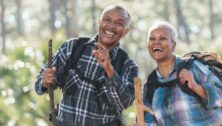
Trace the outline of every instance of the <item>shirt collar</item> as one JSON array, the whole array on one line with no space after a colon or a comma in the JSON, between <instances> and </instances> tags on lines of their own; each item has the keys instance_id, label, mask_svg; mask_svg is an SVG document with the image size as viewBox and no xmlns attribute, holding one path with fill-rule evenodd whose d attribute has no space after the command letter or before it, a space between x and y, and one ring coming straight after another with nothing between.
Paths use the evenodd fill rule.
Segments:
<instances>
[{"instance_id":1,"label":"shirt collar","mask_svg":"<svg viewBox=\"0 0 222 126\"><path fill-rule=\"evenodd\" d=\"M174 68L173 69L169 75L167 79L167 80L171 80L173 76L173 75L178 69L178 64L183 61L182 60L180 57L176 56L174 64ZM165 80L165 78L161 75L157 69L154 71L156 71L157 77L161 80Z\"/></svg>"}]
</instances>

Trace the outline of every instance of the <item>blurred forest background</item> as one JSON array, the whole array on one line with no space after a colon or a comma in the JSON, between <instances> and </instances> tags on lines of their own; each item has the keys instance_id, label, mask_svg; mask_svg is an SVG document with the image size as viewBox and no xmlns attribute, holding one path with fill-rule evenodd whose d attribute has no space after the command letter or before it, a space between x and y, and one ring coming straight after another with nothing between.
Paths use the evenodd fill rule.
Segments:
<instances>
[{"instance_id":1,"label":"blurred forest background","mask_svg":"<svg viewBox=\"0 0 222 126\"><path fill-rule=\"evenodd\" d=\"M86 36L92 36L97 32L98 26L98 19L102 10L106 5L113 4L119 4L125 6L129 10L132 15L131 31L121 42L121 47L128 51L131 58L133 58L140 68L140 77L144 82L147 75L155 66L149 55L146 47L147 31L153 21L158 20L165 20L170 22L177 28L179 35L176 52L177 55L181 55L186 52L193 51L214 51L222 55L222 4L222 0L197 0L193 1L189 0L112 0L112 2L104 0L0 0L0 77L0 126L47 126L51 124L48 120L49 104L48 95L37 96L34 90L34 81L39 69L47 60L47 43L50 38L54 39L53 47L54 51L66 40L71 37ZM127 126L131 126L135 118L135 106L133 105L123 112L123 118ZM60 91L56 90L56 103L60 98Z\"/></svg>"}]
</instances>

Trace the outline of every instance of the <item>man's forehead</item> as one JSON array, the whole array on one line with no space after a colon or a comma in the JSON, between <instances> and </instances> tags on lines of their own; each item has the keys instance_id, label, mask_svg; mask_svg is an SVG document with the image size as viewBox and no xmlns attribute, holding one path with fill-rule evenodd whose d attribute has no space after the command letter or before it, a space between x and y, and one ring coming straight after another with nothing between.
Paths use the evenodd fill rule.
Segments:
<instances>
[{"instance_id":1,"label":"man's forehead","mask_svg":"<svg viewBox=\"0 0 222 126\"><path fill-rule=\"evenodd\" d=\"M128 18L128 13L125 9L116 7L108 7L104 9L103 14L103 15L111 11L116 11L120 13L122 15L123 15L124 18Z\"/></svg>"},{"instance_id":2,"label":"man's forehead","mask_svg":"<svg viewBox=\"0 0 222 126\"><path fill-rule=\"evenodd\" d=\"M127 12L126 12L123 10L115 8L110 9L106 10L105 10L102 16L103 17L109 16L109 12L110 13L114 11L119 12L117 13L122 16L120 17L125 20L128 18Z\"/></svg>"}]
</instances>

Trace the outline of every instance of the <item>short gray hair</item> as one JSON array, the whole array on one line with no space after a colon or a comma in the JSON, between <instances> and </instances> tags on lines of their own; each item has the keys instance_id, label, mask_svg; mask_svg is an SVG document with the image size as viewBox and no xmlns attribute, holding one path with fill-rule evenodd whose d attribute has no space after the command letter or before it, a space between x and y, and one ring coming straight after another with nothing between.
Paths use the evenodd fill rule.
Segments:
<instances>
[{"instance_id":1,"label":"short gray hair","mask_svg":"<svg viewBox=\"0 0 222 126\"><path fill-rule=\"evenodd\" d=\"M125 26L129 27L130 22L131 18L130 14L127 9L122 6L118 5L117 5L113 4L115 5L110 5L106 7L105 8L102 13L100 17L101 20L103 16L107 11L114 9L117 9L123 11L125 13L125 17L127 22L127 25Z\"/></svg>"},{"instance_id":2,"label":"short gray hair","mask_svg":"<svg viewBox=\"0 0 222 126\"><path fill-rule=\"evenodd\" d=\"M173 42L176 42L177 36L177 32L173 25L168 22L164 21L155 21L149 29L148 32L148 37L149 37L152 31L156 29L162 27L160 28L164 28L170 32L170 35Z\"/></svg>"}]
</instances>

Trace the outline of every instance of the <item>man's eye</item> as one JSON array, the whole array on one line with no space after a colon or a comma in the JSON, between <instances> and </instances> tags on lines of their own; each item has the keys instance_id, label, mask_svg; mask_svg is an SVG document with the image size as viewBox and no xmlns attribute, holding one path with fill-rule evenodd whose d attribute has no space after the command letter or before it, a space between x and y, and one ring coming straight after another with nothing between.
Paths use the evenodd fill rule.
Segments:
<instances>
[{"instance_id":1,"label":"man's eye","mask_svg":"<svg viewBox=\"0 0 222 126\"><path fill-rule=\"evenodd\" d=\"M104 19L105 22L111 22L110 19Z\"/></svg>"},{"instance_id":2,"label":"man's eye","mask_svg":"<svg viewBox=\"0 0 222 126\"><path fill-rule=\"evenodd\" d=\"M117 26L123 27L125 25L122 23L116 23Z\"/></svg>"}]
</instances>

